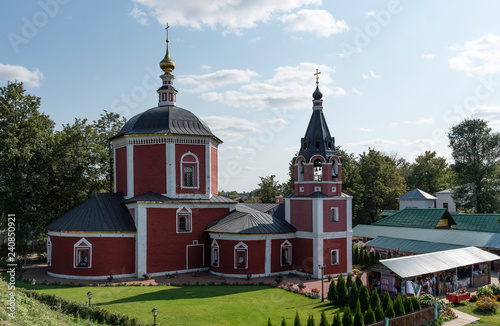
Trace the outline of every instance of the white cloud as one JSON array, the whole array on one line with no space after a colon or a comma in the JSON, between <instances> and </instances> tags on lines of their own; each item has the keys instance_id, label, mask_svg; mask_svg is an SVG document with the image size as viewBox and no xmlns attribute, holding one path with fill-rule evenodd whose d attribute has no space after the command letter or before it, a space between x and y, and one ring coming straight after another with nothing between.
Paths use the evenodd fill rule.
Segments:
<instances>
[{"instance_id":1,"label":"white cloud","mask_svg":"<svg viewBox=\"0 0 500 326\"><path fill-rule=\"evenodd\" d=\"M349 29L344 20L337 21L331 13L325 10L318 10L304 9L295 13L284 15L280 18L281 22L285 25L285 30L296 32L311 32L323 37L327 37L333 34L336 34Z\"/></svg>"},{"instance_id":2,"label":"white cloud","mask_svg":"<svg viewBox=\"0 0 500 326\"><path fill-rule=\"evenodd\" d=\"M213 68L209 65L204 65L200 66L201 69L205 71L211 71L212 69Z\"/></svg>"},{"instance_id":3,"label":"white cloud","mask_svg":"<svg viewBox=\"0 0 500 326\"><path fill-rule=\"evenodd\" d=\"M193 86L197 86L194 88L188 91L195 92L202 92L218 87L225 85L231 84L242 83L246 83L250 82L253 77L260 76L255 72L250 70L230 69L225 70L221 70L211 73L200 75L182 75L178 76L179 84L183 85Z\"/></svg>"},{"instance_id":4,"label":"white cloud","mask_svg":"<svg viewBox=\"0 0 500 326\"><path fill-rule=\"evenodd\" d=\"M375 148L386 147L397 144L397 142L392 140L387 139L376 138L376 139L369 140L365 140L355 143L353 143L342 145L346 147L355 146L368 147Z\"/></svg>"},{"instance_id":5,"label":"white cloud","mask_svg":"<svg viewBox=\"0 0 500 326\"><path fill-rule=\"evenodd\" d=\"M398 126L398 123L394 122L393 122L389 124L389 128L394 128Z\"/></svg>"},{"instance_id":6,"label":"white cloud","mask_svg":"<svg viewBox=\"0 0 500 326\"><path fill-rule=\"evenodd\" d=\"M459 51L458 55L449 60L450 69L460 70L464 71L471 75L483 75L496 73L500 73L500 36L496 35L486 35L474 41L467 42L462 46L460 46L454 49Z\"/></svg>"},{"instance_id":7,"label":"white cloud","mask_svg":"<svg viewBox=\"0 0 500 326\"><path fill-rule=\"evenodd\" d=\"M238 70L237 76L242 77L237 81L244 84L236 89L232 89L206 92L201 95L202 99L209 101L217 101L233 107L264 108L289 109L310 107L311 103L315 80L313 72L317 69L321 72L320 79L320 89L323 94L339 97L347 96L352 93L358 95L359 91L355 90L349 92L339 86L331 86L334 82L331 76L335 71L335 67L311 63L301 63L295 66L285 66L274 69L274 75L266 80L256 81L258 74L251 71L247 74L251 77L244 79L241 75L247 76L241 73L246 71ZM212 88L204 85L214 80L219 85L225 85L229 87L236 83L235 78L227 78L226 74L219 74L219 72L213 72L215 73L198 76L188 76L183 79L183 83L196 88L187 91L193 92L203 90Z\"/></svg>"},{"instance_id":8,"label":"white cloud","mask_svg":"<svg viewBox=\"0 0 500 326\"><path fill-rule=\"evenodd\" d=\"M492 128L497 131L500 129L500 106L495 106L479 105L481 106L477 106L472 109L472 114L473 116L487 120L488 122L489 127Z\"/></svg>"},{"instance_id":9,"label":"white cloud","mask_svg":"<svg viewBox=\"0 0 500 326\"><path fill-rule=\"evenodd\" d=\"M424 125L430 125L434 124L434 119L430 118L419 118L418 120L414 121L404 121L405 124L409 124Z\"/></svg>"},{"instance_id":10,"label":"white cloud","mask_svg":"<svg viewBox=\"0 0 500 326\"><path fill-rule=\"evenodd\" d=\"M376 13L376 11L375 10L371 10L371 11L366 12L366 17L370 17L375 15Z\"/></svg>"},{"instance_id":11,"label":"white cloud","mask_svg":"<svg viewBox=\"0 0 500 326\"><path fill-rule=\"evenodd\" d=\"M358 96L362 96L364 94L355 88L351 88L351 93Z\"/></svg>"},{"instance_id":12,"label":"white cloud","mask_svg":"<svg viewBox=\"0 0 500 326\"><path fill-rule=\"evenodd\" d=\"M151 0L134 0L134 4L139 4L147 8L158 21L163 24L167 21L173 26L185 26L197 29L201 29L206 26L215 29L221 27L227 32L233 32L238 33L240 29L252 28L261 22L265 23L275 18L281 14L287 13L307 5L320 5L322 0L259 0L247 1L219 0L209 1L201 0L179 1Z\"/></svg>"},{"instance_id":13,"label":"white cloud","mask_svg":"<svg viewBox=\"0 0 500 326\"><path fill-rule=\"evenodd\" d=\"M251 121L240 117L226 116L207 116L201 118L219 138L234 141L240 141L248 135L254 135L263 132L265 126L269 130L276 132L282 130L288 123L287 121L281 118L271 119L267 119L259 121Z\"/></svg>"},{"instance_id":14,"label":"white cloud","mask_svg":"<svg viewBox=\"0 0 500 326\"><path fill-rule=\"evenodd\" d=\"M147 14L136 6L134 6L134 8L130 11L129 15L135 20L141 24L146 25L148 22L148 18Z\"/></svg>"},{"instance_id":15,"label":"white cloud","mask_svg":"<svg viewBox=\"0 0 500 326\"><path fill-rule=\"evenodd\" d=\"M39 69L35 68L31 71L25 67L16 65L0 64L0 81L6 82L7 81L16 81L25 83L29 87L40 87L40 81L44 78L43 74Z\"/></svg>"},{"instance_id":16,"label":"white cloud","mask_svg":"<svg viewBox=\"0 0 500 326\"><path fill-rule=\"evenodd\" d=\"M426 60L432 60L434 58L434 54L425 54L420 57Z\"/></svg>"},{"instance_id":17,"label":"white cloud","mask_svg":"<svg viewBox=\"0 0 500 326\"><path fill-rule=\"evenodd\" d=\"M373 70L370 70L369 73L369 75L363 73L362 76L363 79L367 79L374 78L376 79L381 78L381 75L379 75L375 74Z\"/></svg>"},{"instance_id":18,"label":"white cloud","mask_svg":"<svg viewBox=\"0 0 500 326\"><path fill-rule=\"evenodd\" d=\"M369 76L365 75L367 74L362 74L362 78L365 79L369 79Z\"/></svg>"},{"instance_id":19,"label":"white cloud","mask_svg":"<svg viewBox=\"0 0 500 326\"><path fill-rule=\"evenodd\" d=\"M366 132L370 132L374 130L371 128L358 128L359 131Z\"/></svg>"}]
</instances>

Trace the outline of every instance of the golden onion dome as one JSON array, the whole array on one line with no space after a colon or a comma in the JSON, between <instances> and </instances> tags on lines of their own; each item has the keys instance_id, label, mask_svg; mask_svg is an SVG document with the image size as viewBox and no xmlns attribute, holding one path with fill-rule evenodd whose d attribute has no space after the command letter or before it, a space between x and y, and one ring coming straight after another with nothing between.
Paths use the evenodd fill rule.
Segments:
<instances>
[{"instance_id":1,"label":"golden onion dome","mask_svg":"<svg viewBox=\"0 0 500 326\"><path fill-rule=\"evenodd\" d=\"M168 45L168 38L167 40L167 48L165 57L161 60L160 64L160 68L166 73L168 73L172 72L175 68L175 64L173 60L171 58L169 54Z\"/></svg>"}]
</instances>

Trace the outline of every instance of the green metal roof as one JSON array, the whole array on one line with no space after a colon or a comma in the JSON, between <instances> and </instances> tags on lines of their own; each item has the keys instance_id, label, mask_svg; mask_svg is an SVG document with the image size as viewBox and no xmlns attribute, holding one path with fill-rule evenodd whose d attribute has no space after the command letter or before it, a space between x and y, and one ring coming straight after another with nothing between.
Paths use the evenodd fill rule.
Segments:
<instances>
[{"instance_id":1,"label":"green metal roof","mask_svg":"<svg viewBox=\"0 0 500 326\"><path fill-rule=\"evenodd\" d=\"M466 246L444 243L439 243L426 241L406 239L381 236L379 236L374 239L366 243L367 246L392 250L399 250L405 252L409 252L421 254L453 249L462 248Z\"/></svg>"},{"instance_id":2,"label":"green metal roof","mask_svg":"<svg viewBox=\"0 0 500 326\"><path fill-rule=\"evenodd\" d=\"M380 214L381 217L384 218L395 214L399 212L399 210L383 210Z\"/></svg>"},{"instance_id":3,"label":"green metal roof","mask_svg":"<svg viewBox=\"0 0 500 326\"><path fill-rule=\"evenodd\" d=\"M474 247L463 248L443 251L431 253L412 256L408 256L389 259L384 260L380 260L380 263L402 278L414 277L420 275L427 274L473 264L492 261L500 259L500 256L488 252Z\"/></svg>"},{"instance_id":4,"label":"green metal roof","mask_svg":"<svg viewBox=\"0 0 500 326\"><path fill-rule=\"evenodd\" d=\"M470 214L452 213L451 215L457 224L452 229L475 231L486 232L493 232L500 233L500 214Z\"/></svg>"},{"instance_id":5,"label":"green metal roof","mask_svg":"<svg viewBox=\"0 0 500 326\"><path fill-rule=\"evenodd\" d=\"M364 225L360 224L353 228L353 237L365 237L371 239L381 236L425 241L439 243L444 243L467 246L472 246L496 249L500 249L500 233L496 233L469 231L460 230L440 229L411 228L369 225Z\"/></svg>"},{"instance_id":6,"label":"green metal roof","mask_svg":"<svg viewBox=\"0 0 500 326\"><path fill-rule=\"evenodd\" d=\"M382 219L372 224L372 225L406 227L415 228L423 228L432 229L436 228L439 221L444 218L448 218L449 222L449 225L455 224L451 216L446 209L426 208L428 209L412 208L407 208L397 213Z\"/></svg>"}]
</instances>

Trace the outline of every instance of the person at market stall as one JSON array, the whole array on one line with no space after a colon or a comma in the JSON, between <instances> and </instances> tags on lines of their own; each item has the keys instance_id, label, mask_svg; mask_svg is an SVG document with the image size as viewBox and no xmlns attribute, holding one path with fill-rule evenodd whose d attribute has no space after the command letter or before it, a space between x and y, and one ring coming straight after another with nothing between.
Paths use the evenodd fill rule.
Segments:
<instances>
[{"instance_id":1,"label":"person at market stall","mask_svg":"<svg viewBox=\"0 0 500 326\"><path fill-rule=\"evenodd\" d=\"M452 278L452 282L453 292L455 292L457 288L457 284L458 280L457 274L454 274Z\"/></svg>"}]
</instances>

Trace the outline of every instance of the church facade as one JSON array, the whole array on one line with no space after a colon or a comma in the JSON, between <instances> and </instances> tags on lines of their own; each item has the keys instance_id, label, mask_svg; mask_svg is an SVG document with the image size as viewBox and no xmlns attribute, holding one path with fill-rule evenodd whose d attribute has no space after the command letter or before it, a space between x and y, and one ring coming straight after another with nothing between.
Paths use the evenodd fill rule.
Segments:
<instances>
[{"instance_id":1,"label":"church facade","mask_svg":"<svg viewBox=\"0 0 500 326\"><path fill-rule=\"evenodd\" d=\"M158 91L159 101L158 106L136 115L127 122L118 134L111 138L114 150L115 193L95 194L46 227L48 231L47 250L48 274L55 277L81 279L103 279L108 278L158 276L168 273L208 270L215 274L236 277L257 277L290 272L309 274L319 278L323 267L324 276L350 272L352 268L351 248L352 226L351 197L342 192L342 164L324 117L322 96L317 83L313 98L312 115L298 155L294 160L295 194L286 198L278 197L275 204L242 204L218 194L218 149L222 141L213 134L208 126L191 112L176 106L177 90L173 87L175 65L169 54L168 37L166 55L160 63L162 84Z\"/></svg>"}]
</instances>

